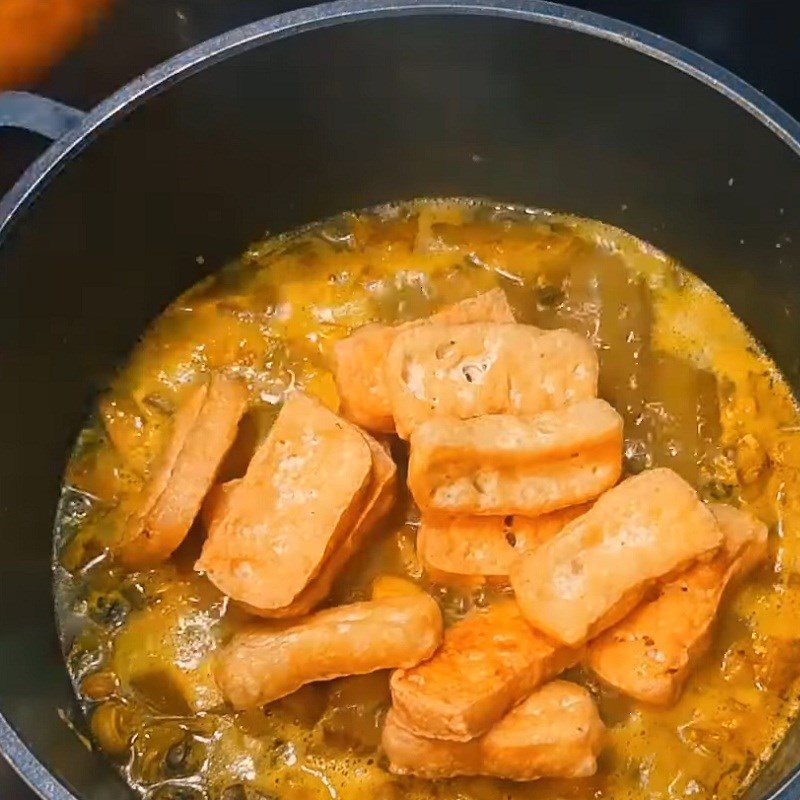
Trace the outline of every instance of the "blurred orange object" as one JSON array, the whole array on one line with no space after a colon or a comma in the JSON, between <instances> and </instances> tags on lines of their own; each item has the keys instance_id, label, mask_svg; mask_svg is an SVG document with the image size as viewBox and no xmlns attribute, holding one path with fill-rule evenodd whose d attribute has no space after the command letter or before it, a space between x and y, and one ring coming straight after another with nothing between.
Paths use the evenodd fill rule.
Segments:
<instances>
[{"instance_id":1,"label":"blurred orange object","mask_svg":"<svg viewBox=\"0 0 800 800\"><path fill-rule=\"evenodd\" d=\"M22 85L31 81L56 62L94 21L109 4L111 0L0 0L0 90Z\"/></svg>"}]
</instances>

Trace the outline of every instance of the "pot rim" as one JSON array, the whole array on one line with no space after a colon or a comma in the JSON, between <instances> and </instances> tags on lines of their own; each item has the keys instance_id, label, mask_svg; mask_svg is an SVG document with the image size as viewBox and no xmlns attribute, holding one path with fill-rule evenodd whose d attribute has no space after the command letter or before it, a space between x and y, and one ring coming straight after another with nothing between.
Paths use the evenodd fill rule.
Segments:
<instances>
[{"instance_id":1,"label":"pot rim","mask_svg":"<svg viewBox=\"0 0 800 800\"><path fill-rule=\"evenodd\" d=\"M0 248L10 227L62 168L106 128L135 109L148 98L217 63L271 41L311 31L364 20L432 14L491 16L549 25L591 35L621 45L662 62L709 86L752 115L800 157L800 123L773 101L741 78L688 48L639 27L603 15L544 0L339 0L265 18L218 35L178 54L132 80L90 110L74 128L47 148L0 200ZM79 800L41 762L0 713L0 752L29 787L45 800ZM785 800L799 794L790 790L800 777L800 762L767 800Z\"/></svg>"}]
</instances>

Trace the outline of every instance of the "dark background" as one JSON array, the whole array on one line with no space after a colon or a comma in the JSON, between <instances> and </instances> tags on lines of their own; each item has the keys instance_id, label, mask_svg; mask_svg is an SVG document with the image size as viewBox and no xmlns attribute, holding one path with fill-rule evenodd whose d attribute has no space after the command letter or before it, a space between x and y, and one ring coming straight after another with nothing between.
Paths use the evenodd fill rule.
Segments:
<instances>
[{"instance_id":1,"label":"dark background","mask_svg":"<svg viewBox=\"0 0 800 800\"><path fill-rule=\"evenodd\" d=\"M118 0L100 24L44 79L27 88L83 109L88 109L141 72L176 53L229 28L305 4L289 0ZM794 10L796 0L583 0L573 0L572 5L623 19L686 45L733 71L772 98L796 117L800 117L800 17ZM15 131L0 131L0 195L7 190L29 162L47 146L45 139ZM35 800L31 794L0 758L0 799L5 800Z\"/></svg>"}]
</instances>

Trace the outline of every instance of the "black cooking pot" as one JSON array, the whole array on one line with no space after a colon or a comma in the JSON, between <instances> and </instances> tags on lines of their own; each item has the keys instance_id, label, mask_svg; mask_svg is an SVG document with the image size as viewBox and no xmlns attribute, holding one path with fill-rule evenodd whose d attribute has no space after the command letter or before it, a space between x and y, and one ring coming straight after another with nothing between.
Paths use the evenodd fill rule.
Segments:
<instances>
[{"instance_id":1,"label":"black cooking pot","mask_svg":"<svg viewBox=\"0 0 800 800\"><path fill-rule=\"evenodd\" d=\"M118 800L130 792L103 759L88 751L69 725L78 718L54 628L50 572L51 528L65 456L96 392L169 300L267 231L279 231L341 211L414 196L478 195L582 214L622 226L682 260L717 290L765 345L796 389L800 383L796 317L800 307L800 125L751 87L690 51L628 25L549 3L502 0L347 0L251 24L192 49L130 84L87 115L24 95L0 96L0 124L17 124L53 136L69 128L0 203L0 649L0 746L14 767L47 800ZM794 730L748 797L800 797L798 733Z\"/></svg>"}]
</instances>

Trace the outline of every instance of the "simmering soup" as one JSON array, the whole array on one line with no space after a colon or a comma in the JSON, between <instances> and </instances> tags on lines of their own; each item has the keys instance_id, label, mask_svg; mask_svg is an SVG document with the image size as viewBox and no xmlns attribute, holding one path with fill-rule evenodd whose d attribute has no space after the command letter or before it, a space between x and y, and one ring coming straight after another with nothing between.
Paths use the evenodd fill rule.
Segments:
<instances>
[{"instance_id":1,"label":"simmering soup","mask_svg":"<svg viewBox=\"0 0 800 800\"><path fill-rule=\"evenodd\" d=\"M699 279L653 247L597 221L480 201L419 201L344 215L253 245L237 260L183 294L153 323L102 395L68 462L57 523L54 568L58 618L69 672L87 719L87 742L106 753L132 787L151 800L466 799L733 797L749 784L782 738L797 709L800 666L800 418L788 385L730 309Z\"/></svg>"}]
</instances>

